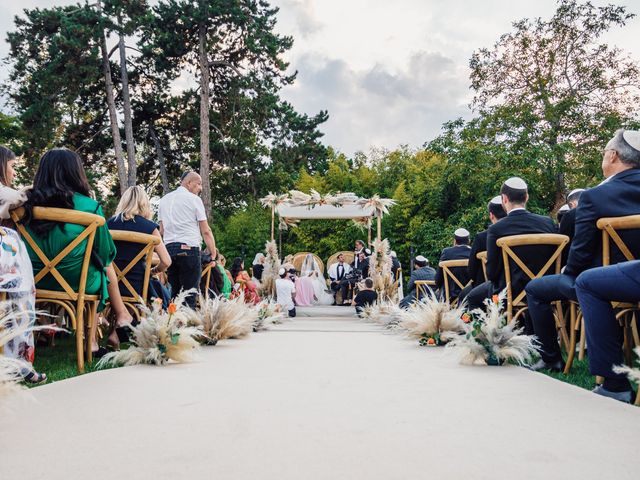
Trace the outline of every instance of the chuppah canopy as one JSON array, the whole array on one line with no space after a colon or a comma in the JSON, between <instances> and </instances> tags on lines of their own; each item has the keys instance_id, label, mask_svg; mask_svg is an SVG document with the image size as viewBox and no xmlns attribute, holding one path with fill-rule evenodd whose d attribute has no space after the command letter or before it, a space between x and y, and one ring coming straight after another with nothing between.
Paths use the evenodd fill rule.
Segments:
<instances>
[{"instance_id":1,"label":"chuppah canopy","mask_svg":"<svg viewBox=\"0 0 640 480\"><path fill-rule=\"evenodd\" d=\"M350 205L339 206L327 205L320 205L312 208L304 206L292 206L283 204L276 207L276 213L282 218L303 220L338 219L354 219L374 216L376 211L374 207L370 206Z\"/></svg>"}]
</instances>

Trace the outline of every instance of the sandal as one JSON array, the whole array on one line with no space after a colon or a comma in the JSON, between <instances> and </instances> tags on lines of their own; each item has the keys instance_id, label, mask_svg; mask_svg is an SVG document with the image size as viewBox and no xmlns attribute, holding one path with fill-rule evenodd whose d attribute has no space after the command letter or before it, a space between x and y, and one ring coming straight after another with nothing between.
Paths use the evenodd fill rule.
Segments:
<instances>
[{"instance_id":1,"label":"sandal","mask_svg":"<svg viewBox=\"0 0 640 480\"><path fill-rule=\"evenodd\" d=\"M33 385L37 385L43 383L47 381L47 377L46 374L33 371L32 371L23 377L24 382Z\"/></svg>"}]
</instances>

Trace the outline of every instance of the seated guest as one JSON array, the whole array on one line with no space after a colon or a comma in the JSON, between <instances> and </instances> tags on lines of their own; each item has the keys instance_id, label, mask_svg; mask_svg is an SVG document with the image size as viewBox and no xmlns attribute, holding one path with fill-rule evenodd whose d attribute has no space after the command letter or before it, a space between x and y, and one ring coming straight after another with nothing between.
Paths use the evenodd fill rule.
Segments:
<instances>
[{"instance_id":1,"label":"seated guest","mask_svg":"<svg viewBox=\"0 0 640 480\"><path fill-rule=\"evenodd\" d=\"M224 272L219 269L217 259L213 258L203 266L203 270L211 265L211 272L208 285L204 285L207 279L204 275L201 280L201 284L200 288L201 292L206 293L208 288L208 294L217 297L221 296L225 284L224 279L225 275ZM230 281L228 281L229 285Z\"/></svg>"},{"instance_id":2,"label":"seated guest","mask_svg":"<svg viewBox=\"0 0 640 480\"><path fill-rule=\"evenodd\" d=\"M436 271L429 266L429 261L424 256L420 255L415 258L414 264L415 268L410 278L408 285L408 294L404 297L400 303L400 307L405 309L422 298L418 298L415 282L419 280L424 281L431 281L435 280ZM429 290L432 294L430 287Z\"/></svg>"},{"instance_id":3,"label":"seated guest","mask_svg":"<svg viewBox=\"0 0 640 480\"><path fill-rule=\"evenodd\" d=\"M264 253L257 253L254 258L252 266L253 272L253 279L256 284L260 284L262 280L262 276L264 269L264 264L266 260Z\"/></svg>"},{"instance_id":4,"label":"seated guest","mask_svg":"<svg viewBox=\"0 0 640 480\"><path fill-rule=\"evenodd\" d=\"M640 131L619 130L606 146L603 154L602 171L607 180L596 187L582 192L575 216L575 234L563 273L534 280L527 285L527 302L535 333L541 346L541 360L531 368L540 369L562 370L564 365L558 340L552 302L560 300L576 300L575 280L583 271L602 265L602 234L596 225L599 218L633 215L640 213ZM640 230L620 230L619 235L637 259L640 255ZM611 241L611 264L627 260L621 251Z\"/></svg>"},{"instance_id":5,"label":"seated guest","mask_svg":"<svg viewBox=\"0 0 640 480\"><path fill-rule=\"evenodd\" d=\"M229 271L225 267L226 263L226 259L220 252L217 256L217 265L216 267L220 273L222 278L222 284L221 293L225 298L229 299L233 288L233 280Z\"/></svg>"},{"instance_id":6,"label":"seated guest","mask_svg":"<svg viewBox=\"0 0 640 480\"><path fill-rule=\"evenodd\" d=\"M556 227L551 218L527 212L526 207L528 199L528 188L526 182L518 177L513 177L504 182L501 188L502 203L507 216L489 227L487 235L487 273L488 281L475 287L466 298L468 305L471 310L484 307L484 300L504 290L506 286L502 253L496 242L500 238L513 235L557 233ZM515 252L523 262L533 271L539 271L549 258L544 253L553 251L555 247L541 246L514 247ZM514 297L520 294L531 278L516 264L511 262L511 288Z\"/></svg>"},{"instance_id":7,"label":"seated guest","mask_svg":"<svg viewBox=\"0 0 640 480\"><path fill-rule=\"evenodd\" d=\"M470 239L470 235L469 231L463 228L459 228L454 233L454 237L453 246L444 249L441 254L440 258L440 262L451 260L468 260L472 249L469 245ZM454 267L450 269L453 275L464 285L468 284L469 279L467 267ZM448 285L450 298L444 300L451 301L457 298L460 293L461 288L452 278L448 278ZM438 267L435 279L436 283L436 287L440 292L440 296L444 298L445 291L444 284L444 273L442 268Z\"/></svg>"},{"instance_id":8,"label":"seated guest","mask_svg":"<svg viewBox=\"0 0 640 480\"><path fill-rule=\"evenodd\" d=\"M340 290L343 304L349 304L348 295L349 283L345 277L352 271L351 266L345 263L344 255L340 254L337 258L337 262L333 264L329 267L328 274L330 281L330 287L334 294L334 300L338 291Z\"/></svg>"},{"instance_id":9,"label":"seated guest","mask_svg":"<svg viewBox=\"0 0 640 480\"><path fill-rule=\"evenodd\" d=\"M355 309L358 316L362 316L364 309L368 306L372 305L376 302L378 297L377 292L373 288L373 280L370 278L366 278L363 282L360 290L353 300L352 305L355 306Z\"/></svg>"},{"instance_id":10,"label":"seated guest","mask_svg":"<svg viewBox=\"0 0 640 480\"><path fill-rule=\"evenodd\" d=\"M280 278L276 279L275 283L276 287L276 302L282 307L283 311L288 312L288 316L292 318L296 316L296 312L294 300L296 292L294 283L289 279L289 274L285 268L280 268L278 273Z\"/></svg>"},{"instance_id":11,"label":"seated guest","mask_svg":"<svg viewBox=\"0 0 640 480\"><path fill-rule=\"evenodd\" d=\"M244 299L246 303L258 304L261 301L255 285L252 281L248 273L244 269L244 263L241 257L236 257L232 265L230 273L234 283L234 289L232 294L232 298L238 296L242 293L244 294Z\"/></svg>"},{"instance_id":12,"label":"seated guest","mask_svg":"<svg viewBox=\"0 0 640 480\"><path fill-rule=\"evenodd\" d=\"M612 366L623 364L623 337L621 328L611 304L612 301L628 302L636 304L640 301L640 261L630 261L611 266L589 269L579 275L575 283L575 290L583 315L589 352L588 359L591 374L603 377L605 382L593 389L595 393L625 402L630 404L634 391L625 375L613 372Z\"/></svg>"},{"instance_id":13,"label":"seated guest","mask_svg":"<svg viewBox=\"0 0 640 480\"><path fill-rule=\"evenodd\" d=\"M11 314L16 317L9 323L8 328L30 329L35 323L35 302L34 283L32 265L25 245L16 231L6 227L0 227L0 243L7 248L0 248L0 292L4 294L10 303L5 304L6 314ZM27 331L21 335L16 336L6 343L2 352L5 356L24 361L24 366L20 373L24 381L31 384L38 384L47 381L47 375L35 371L32 365L35 357L34 337L32 331ZM2 219L7 220L10 214L9 207L16 207L24 201L24 194L11 189L15 174L14 167L16 156L10 149L0 145L0 203L8 209L2 212Z\"/></svg>"},{"instance_id":14,"label":"seated guest","mask_svg":"<svg viewBox=\"0 0 640 480\"><path fill-rule=\"evenodd\" d=\"M557 221L558 225L560 225L565 214L570 211L570 208L568 204L563 204L559 209L557 213Z\"/></svg>"},{"instance_id":15,"label":"seated guest","mask_svg":"<svg viewBox=\"0 0 640 480\"><path fill-rule=\"evenodd\" d=\"M25 207L26 211L25 226L40 249L50 258L54 258L86 228L84 226L47 221L33 220L33 207L51 207L69 209L103 216L101 205L91 198L90 187L79 156L73 151L66 149L53 149L45 153L41 159ZM108 299L116 317L115 327L126 327L131 323L132 317L122 301L114 268L111 264L117 253L108 226L104 225L97 229L92 251L92 261L89 265L85 288L86 293L99 295L98 311L102 311ZM79 288L81 267L86 249L86 242L80 244L55 267L75 291ZM54 291L63 289L51 274L47 274L35 287ZM27 249L33 265L34 274L38 272L45 266L32 248L27 244ZM111 347L117 348L119 344L118 332L114 329L107 339ZM106 353L106 349L99 348L96 339L92 338L92 350L98 357Z\"/></svg>"},{"instance_id":16,"label":"seated guest","mask_svg":"<svg viewBox=\"0 0 640 480\"><path fill-rule=\"evenodd\" d=\"M158 225L151 220L152 214L149 197L141 186L131 186L123 193L114 216L107 221L108 230L128 231L152 235L161 239ZM159 281L153 279L153 275L165 272L171 264L171 259L164 244L160 242L154 249L159 262L151 271L150 283L148 293L148 299L161 298L165 302L163 287ZM116 250L115 264L121 271L142 251L142 244L119 241L115 242ZM143 289L143 284L146 267L146 257L142 257L136 264L125 276L136 292L141 296ZM124 284L120 283L120 294L125 297L129 297L133 295Z\"/></svg>"},{"instance_id":17,"label":"seated guest","mask_svg":"<svg viewBox=\"0 0 640 480\"><path fill-rule=\"evenodd\" d=\"M571 243L573 240L575 233L575 227L576 209L579 203L580 196L585 189L573 189L567 197L567 204L568 210L561 217L559 212L558 216L560 224L559 229L559 233L568 236L570 240L570 242L563 252L562 265L566 265Z\"/></svg>"},{"instance_id":18,"label":"seated guest","mask_svg":"<svg viewBox=\"0 0 640 480\"><path fill-rule=\"evenodd\" d=\"M389 253L390 256L392 261L392 265L391 269L393 278L396 279L398 275L398 270L402 269L401 268L401 264L397 257L397 256L396 252L392 250Z\"/></svg>"},{"instance_id":19,"label":"seated guest","mask_svg":"<svg viewBox=\"0 0 640 480\"><path fill-rule=\"evenodd\" d=\"M464 300L470 291L475 287L482 284L486 281L482 261L477 258L477 254L486 251L487 247L487 239L488 229L477 234L474 239L469 256L469 262L467 270L471 283L460 292L459 297L460 301ZM488 203L488 213L491 226L496 223L507 215L502 205L502 198L499 194Z\"/></svg>"},{"instance_id":20,"label":"seated guest","mask_svg":"<svg viewBox=\"0 0 640 480\"><path fill-rule=\"evenodd\" d=\"M314 280L308 275L300 276L300 277L293 275L292 279L295 285L295 302L296 306L307 307L313 305L315 299Z\"/></svg>"}]
</instances>

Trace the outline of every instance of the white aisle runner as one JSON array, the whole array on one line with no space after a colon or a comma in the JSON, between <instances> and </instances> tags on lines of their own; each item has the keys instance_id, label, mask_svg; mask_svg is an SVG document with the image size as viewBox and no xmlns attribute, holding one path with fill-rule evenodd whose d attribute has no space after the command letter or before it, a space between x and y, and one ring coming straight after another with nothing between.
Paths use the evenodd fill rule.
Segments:
<instances>
[{"instance_id":1,"label":"white aisle runner","mask_svg":"<svg viewBox=\"0 0 640 480\"><path fill-rule=\"evenodd\" d=\"M516 367L463 367L441 349L428 349L355 319L300 318L240 341L228 341L204 350L199 363L161 367L142 366L99 372L32 390L33 401L13 401L0 415L0 479L129 479L364 480L463 479L636 479L640 468L637 446L640 439L640 410Z\"/></svg>"}]
</instances>

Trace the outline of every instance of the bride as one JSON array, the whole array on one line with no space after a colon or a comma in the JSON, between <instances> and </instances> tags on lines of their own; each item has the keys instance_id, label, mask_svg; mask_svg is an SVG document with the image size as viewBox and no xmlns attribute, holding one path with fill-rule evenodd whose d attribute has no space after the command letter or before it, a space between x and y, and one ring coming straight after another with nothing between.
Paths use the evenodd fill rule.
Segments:
<instances>
[{"instance_id":1,"label":"bride","mask_svg":"<svg viewBox=\"0 0 640 480\"><path fill-rule=\"evenodd\" d=\"M307 277L312 280L314 293L316 299L316 303L320 305L331 305L334 301L333 295L327 291L327 289L324 277L317 262L312 254L307 254L300 270L301 277Z\"/></svg>"}]
</instances>

